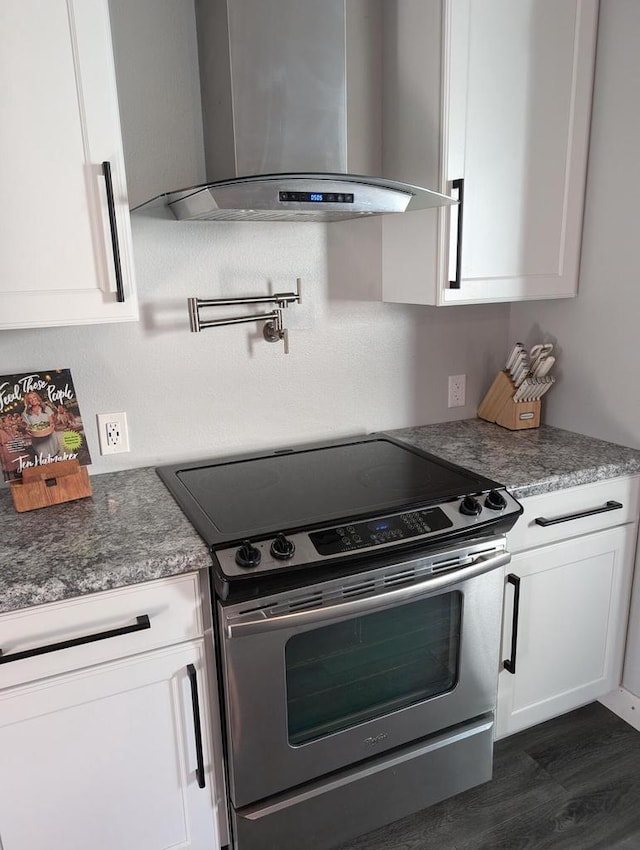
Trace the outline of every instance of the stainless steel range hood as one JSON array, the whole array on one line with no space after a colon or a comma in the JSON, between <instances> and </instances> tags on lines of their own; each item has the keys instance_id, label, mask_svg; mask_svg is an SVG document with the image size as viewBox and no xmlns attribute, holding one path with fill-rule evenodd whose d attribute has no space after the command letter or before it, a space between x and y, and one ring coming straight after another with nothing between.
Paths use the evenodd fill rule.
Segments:
<instances>
[{"instance_id":1,"label":"stainless steel range hood","mask_svg":"<svg viewBox=\"0 0 640 850\"><path fill-rule=\"evenodd\" d=\"M330 221L443 206L457 202L443 194L384 177L384 106L382 99L384 64L384 0L196 0L207 184L161 195L148 204L166 203L178 220Z\"/></svg>"}]
</instances>

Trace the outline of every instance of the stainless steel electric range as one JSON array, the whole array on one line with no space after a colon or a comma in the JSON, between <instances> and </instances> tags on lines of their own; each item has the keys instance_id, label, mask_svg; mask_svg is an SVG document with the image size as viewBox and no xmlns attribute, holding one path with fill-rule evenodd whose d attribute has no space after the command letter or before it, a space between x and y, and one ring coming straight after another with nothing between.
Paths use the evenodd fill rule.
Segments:
<instances>
[{"instance_id":1,"label":"stainless steel electric range","mask_svg":"<svg viewBox=\"0 0 640 850\"><path fill-rule=\"evenodd\" d=\"M505 565L510 561L505 535L523 511L517 501L498 483L379 433L370 436L256 454L160 467L157 472L211 550L215 616L225 724L230 820L236 850L325 849L490 779Z\"/></svg>"}]
</instances>

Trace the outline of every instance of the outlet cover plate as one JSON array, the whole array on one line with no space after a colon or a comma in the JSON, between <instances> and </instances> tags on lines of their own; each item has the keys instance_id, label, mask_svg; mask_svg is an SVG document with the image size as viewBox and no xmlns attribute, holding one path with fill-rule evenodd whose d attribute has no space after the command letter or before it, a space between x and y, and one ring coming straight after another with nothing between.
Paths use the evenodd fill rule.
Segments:
<instances>
[{"instance_id":1,"label":"outlet cover plate","mask_svg":"<svg viewBox=\"0 0 640 850\"><path fill-rule=\"evenodd\" d=\"M98 432L100 447L100 451L102 455L114 454L129 451L129 445L126 412L102 414L97 414Z\"/></svg>"},{"instance_id":2,"label":"outlet cover plate","mask_svg":"<svg viewBox=\"0 0 640 850\"><path fill-rule=\"evenodd\" d=\"M448 408L465 406L466 400L466 374L449 376L448 381Z\"/></svg>"}]
</instances>

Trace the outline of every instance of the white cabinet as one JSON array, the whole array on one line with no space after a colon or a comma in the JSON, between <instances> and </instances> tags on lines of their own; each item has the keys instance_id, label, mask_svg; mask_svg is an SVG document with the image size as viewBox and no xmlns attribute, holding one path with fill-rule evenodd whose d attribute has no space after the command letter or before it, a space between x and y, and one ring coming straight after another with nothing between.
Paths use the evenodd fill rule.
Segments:
<instances>
[{"instance_id":1,"label":"white cabinet","mask_svg":"<svg viewBox=\"0 0 640 850\"><path fill-rule=\"evenodd\" d=\"M634 580L630 606L629 626L628 630L623 679L623 687L640 700L640 568ZM640 564L640 541L635 562ZM640 715L636 723L640 724Z\"/></svg>"},{"instance_id":2,"label":"white cabinet","mask_svg":"<svg viewBox=\"0 0 640 850\"><path fill-rule=\"evenodd\" d=\"M7 850L166 850L214 850L221 845L216 809L224 809L223 791L216 783L216 760L209 695L210 681L201 631L200 605L195 575L119 591L2 616L0 620L0 640L5 661L0 668L0 845ZM32 657L9 659L43 645L59 647ZM59 646L64 640L72 643L66 648ZM93 635L92 641L75 643Z\"/></svg>"},{"instance_id":3,"label":"white cabinet","mask_svg":"<svg viewBox=\"0 0 640 850\"><path fill-rule=\"evenodd\" d=\"M626 616L635 541L635 526L624 526L514 556L508 574L519 582L520 599L517 620L517 646L515 672L501 670L497 731L498 736L506 735L548 719L603 696L619 685L621 676ZM511 660L512 610L514 596L508 586L504 631L507 638L503 646L503 658Z\"/></svg>"},{"instance_id":4,"label":"white cabinet","mask_svg":"<svg viewBox=\"0 0 640 850\"><path fill-rule=\"evenodd\" d=\"M0 232L2 271L0 278L0 328L19 328L133 320L138 318L128 204L111 43L107 0L4 0L0 5L0 110L0 182L3 192Z\"/></svg>"},{"instance_id":5,"label":"white cabinet","mask_svg":"<svg viewBox=\"0 0 640 850\"><path fill-rule=\"evenodd\" d=\"M506 667L500 671L496 731L499 738L568 711L607 694L620 684L637 530L639 480L637 476L577 488L523 500L525 510L508 541L514 553L506 574L503 652Z\"/></svg>"},{"instance_id":6,"label":"white cabinet","mask_svg":"<svg viewBox=\"0 0 640 850\"><path fill-rule=\"evenodd\" d=\"M574 296L577 290L597 26L597 0L517 0L432 0L427 4L397 3L401 26L423 36L425 49L441 55L440 75L421 75L420 62L425 51L410 50L401 64L397 85L411 92L404 114L396 117L402 127L414 128L416 110L428 131L440 127L440 151L433 151L430 133L424 136L432 157L439 156L439 190L456 195L453 182L463 179L464 205L395 218L386 216L383 223L383 299L389 301L445 305ZM433 170L424 166L425 152L399 147L385 165L413 184L433 181ZM462 235L458 243L458 214L463 210ZM462 248L458 281L457 247ZM442 40L436 45L434 31Z\"/></svg>"}]
</instances>

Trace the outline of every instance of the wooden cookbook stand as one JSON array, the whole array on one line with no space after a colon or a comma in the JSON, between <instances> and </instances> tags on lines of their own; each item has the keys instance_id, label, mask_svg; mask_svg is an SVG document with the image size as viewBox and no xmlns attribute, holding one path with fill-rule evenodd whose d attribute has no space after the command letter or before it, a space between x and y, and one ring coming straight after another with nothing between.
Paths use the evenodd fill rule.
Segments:
<instances>
[{"instance_id":1,"label":"wooden cookbook stand","mask_svg":"<svg viewBox=\"0 0 640 850\"><path fill-rule=\"evenodd\" d=\"M541 401L516 402L512 399L517 389L506 371L501 371L495 379L480 405L477 412L478 417L487 421L495 423L510 430L517 430L540 427Z\"/></svg>"},{"instance_id":2,"label":"wooden cookbook stand","mask_svg":"<svg viewBox=\"0 0 640 850\"><path fill-rule=\"evenodd\" d=\"M86 497L92 495L92 490L87 469L79 464L77 460L67 460L23 470L21 481L11 482L10 488L16 512L24 512Z\"/></svg>"}]
</instances>

